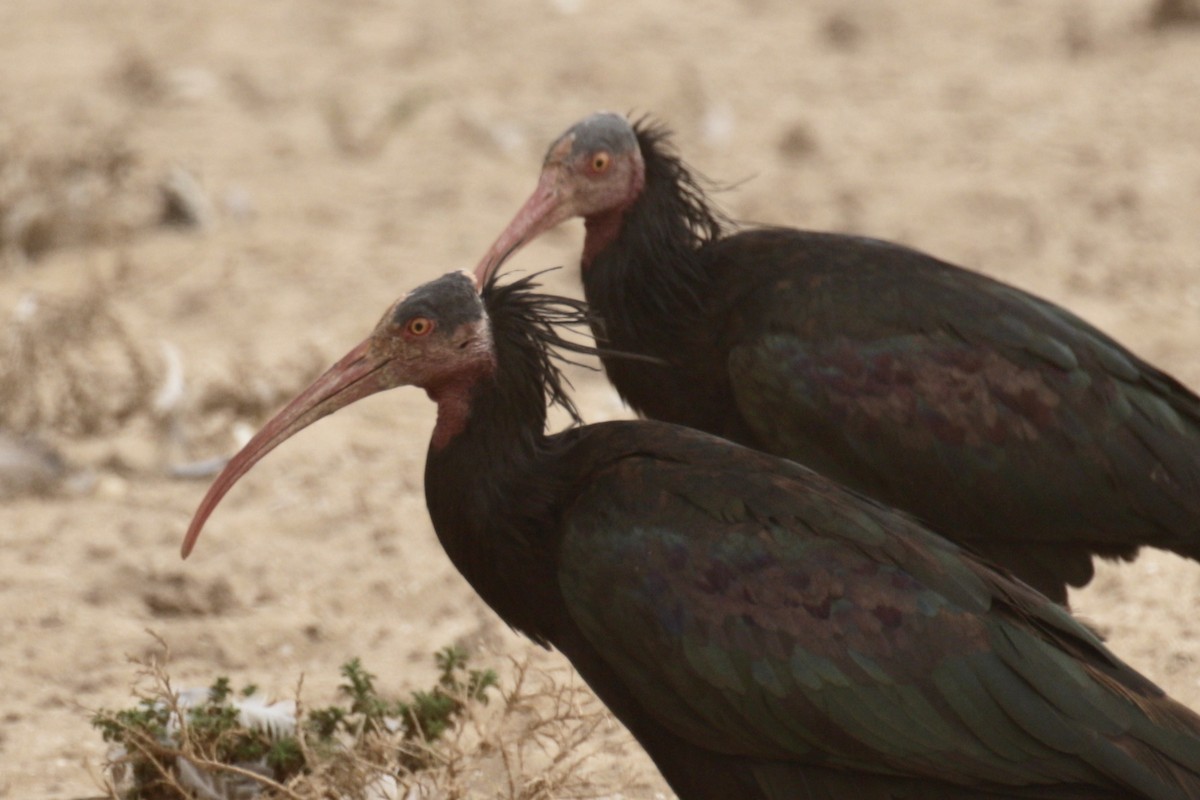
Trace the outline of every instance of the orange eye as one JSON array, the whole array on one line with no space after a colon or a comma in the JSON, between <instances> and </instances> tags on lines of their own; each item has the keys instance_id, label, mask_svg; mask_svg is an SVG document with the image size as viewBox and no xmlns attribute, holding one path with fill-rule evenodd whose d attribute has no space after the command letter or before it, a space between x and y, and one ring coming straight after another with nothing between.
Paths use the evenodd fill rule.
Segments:
<instances>
[{"instance_id":1,"label":"orange eye","mask_svg":"<svg viewBox=\"0 0 1200 800\"><path fill-rule=\"evenodd\" d=\"M593 172L599 174L605 172L609 167L611 160L610 155L606 152L601 151L593 155L590 166Z\"/></svg>"},{"instance_id":2,"label":"orange eye","mask_svg":"<svg viewBox=\"0 0 1200 800\"><path fill-rule=\"evenodd\" d=\"M425 336L433 330L434 324L432 320L424 317L414 317L408 321L405 327L406 332L413 336Z\"/></svg>"}]
</instances>

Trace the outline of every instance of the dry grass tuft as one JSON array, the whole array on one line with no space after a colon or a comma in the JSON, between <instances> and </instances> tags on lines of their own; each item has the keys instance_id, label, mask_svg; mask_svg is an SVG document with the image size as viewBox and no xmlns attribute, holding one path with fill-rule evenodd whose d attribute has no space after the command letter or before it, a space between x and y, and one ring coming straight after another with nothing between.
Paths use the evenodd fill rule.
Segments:
<instances>
[{"instance_id":1,"label":"dry grass tuft","mask_svg":"<svg viewBox=\"0 0 1200 800\"><path fill-rule=\"evenodd\" d=\"M593 760L605 756L620 756L624 747L601 733L615 723L609 713L571 671L538 669L527 660L513 660L511 675L501 686L502 703L484 707L474 706L466 724L459 726L434 748L438 766L408 777L404 782L410 791L406 796L432 800L547 800L554 798L593 798L613 796L627 787L600 781L588 768Z\"/></svg>"},{"instance_id":2,"label":"dry grass tuft","mask_svg":"<svg viewBox=\"0 0 1200 800\"><path fill-rule=\"evenodd\" d=\"M1157 30L1161 30L1179 26L1194 26L1200 24L1200 0L1157 0L1150 13L1150 28Z\"/></svg>"},{"instance_id":3,"label":"dry grass tuft","mask_svg":"<svg viewBox=\"0 0 1200 800\"><path fill-rule=\"evenodd\" d=\"M182 697L196 692L178 692L168 675L166 645L159 640L161 654L139 661L134 691L138 706L123 712L99 712L94 718L107 739L125 743L111 750L99 782L105 798L159 800L195 797L199 781L212 798L289 798L293 800L323 800L327 798L369 798L373 800L526 800L611 797L627 787L600 783L588 770L589 759L601 755L620 756L623 748L602 733L613 724L611 716L569 671L536 669L526 660L513 660L499 697L486 704L465 698L459 722L433 742L405 738L402 732L363 726L356 737L341 736L334 747L312 735L322 710L309 713L300 701L302 684L297 687L293 731L311 731L295 737L305 769L287 780L275 780L261 764L231 763L218 755L219 746L241 731L228 731L216 740L204 738Z\"/></svg>"},{"instance_id":4,"label":"dry grass tuft","mask_svg":"<svg viewBox=\"0 0 1200 800\"><path fill-rule=\"evenodd\" d=\"M231 431L240 423L261 421L320 373L326 361L314 347L303 350L292 360L267 370L257 360L237 357L217 376L207 378L196 388L189 387L180 351L159 341L147 341L132 330L119 306L121 279L107 281L94 280L88 289L69 297L27 292L6 315L0 312L0 428L28 434L47 431L66 436L92 436L111 433L138 417L154 421L161 433L190 451L229 447Z\"/></svg>"},{"instance_id":5,"label":"dry grass tuft","mask_svg":"<svg viewBox=\"0 0 1200 800\"><path fill-rule=\"evenodd\" d=\"M0 264L21 264L36 260L54 249L81 244L112 243L127 238L133 227L122 201L128 177L137 160L134 154L124 143L119 133L80 143L72 152L37 153L20 135L10 134L0 141Z\"/></svg>"},{"instance_id":6,"label":"dry grass tuft","mask_svg":"<svg viewBox=\"0 0 1200 800\"><path fill-rule=\"evenodd\" d=\"M152 406L161 366L148 355L146 345L129 332L114 308L111 287L96 281L89 290L73 298L27 293L0 325L0 426L19 431L52 430L70 435L91 435L109 431Z\"/></svg>"}]
</instances>

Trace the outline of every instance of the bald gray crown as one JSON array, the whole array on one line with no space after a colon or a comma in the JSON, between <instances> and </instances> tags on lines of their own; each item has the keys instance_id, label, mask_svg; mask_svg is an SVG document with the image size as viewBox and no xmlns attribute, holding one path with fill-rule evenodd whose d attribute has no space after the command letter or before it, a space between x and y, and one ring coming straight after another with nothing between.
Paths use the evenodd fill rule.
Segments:
<instances>
[{"instance_id":1,"label":"bald gray crown","mask_svg":"<svg viewBox=\"0 0 1200 800\"><path fill-rule=\"evenodd\" d=\"M416 314L420 314L435 319L446 330L454 330L460 325L478 320L485 316L484 304L477 290L473 277L463 271L449 273L422 285L410 292L394 309L392 317L398 323Z\"/></svg>"},{"instance_id":2,"label":"bald gray crown","mask_svg":"<svg viewBox=\"0 0 1200 800\"><path fill-rule=\"evenodd\" d=\"M600 150L605 150L613 154L621 154L637 148L638 144L633 128L624 116L609 112L599 112L585 118L570 128L564 136L573 136L572 154L588 153Z\"/></svg>"}]
</instances>

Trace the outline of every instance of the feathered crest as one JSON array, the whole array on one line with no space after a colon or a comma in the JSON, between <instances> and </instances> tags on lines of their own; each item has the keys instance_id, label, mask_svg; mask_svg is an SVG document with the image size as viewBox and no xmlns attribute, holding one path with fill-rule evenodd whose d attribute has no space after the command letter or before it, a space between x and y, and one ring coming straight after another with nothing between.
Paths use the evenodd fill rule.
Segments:
<instances>
[{"instance_id":1,"label":"feathered crest","mask_svg":"<svg viewBox=\"0 0 1200 800\"><path fill-rule=\"evenodd\" d=\"M577 424L583 421L565 388L571 385L561 371L560 363L578 364L562 355L562 351L586 355L600 356L604 351L592 345L563 337L562 331L584 332L588 330L590 316L586 302L581 300L541 293L536 279L550 270L545 270L502 284L494 272L481 291L498 347L505 345L513 357L520 360L529 374L522 383L535 385L541 393L541 398L523 398L526 403L538 403L543 408L556 404L565 410Z\"/></svg>"},{"instance_id":2,"label":"feathered crest","mask_svg":"<svg viewBox=\"0 0 1200 800\"><path fill-rule=\"evenodd\" d=\"M672 131L646 114L633 122L633 128L641 149L646 171L646 190L655 193L656 207L670 212L669 217L684 223L690 235L689 246L694 249L717 238L727 229L733 227L731 219L708 199L706 192L721 188L689 168L671 143Z\"/></svg>"}]
</instances>

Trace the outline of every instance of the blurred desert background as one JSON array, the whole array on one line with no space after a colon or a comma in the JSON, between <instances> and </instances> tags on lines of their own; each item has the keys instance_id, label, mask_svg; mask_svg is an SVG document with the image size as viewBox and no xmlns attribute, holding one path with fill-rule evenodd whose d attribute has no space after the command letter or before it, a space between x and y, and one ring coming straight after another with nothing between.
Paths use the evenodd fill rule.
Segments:
<instances>
[{"instance_id":1,"label":"blurred desert background","mask_svg":"<svg viewBox=\"0 0 1200 800\"><path fill-rule=\"evenodd\" d=\"M475 598L438 548L424 509L421 469L434 406L416 389L376 396L316 426L265 460L222 504L188 563L177 555L183 531L211 476L204 461L230 454L274 409L367 333L394 297L450 269L471 267L534 184L546 144L576 119L599 108L655 115L676 131L679 149L699 172L729 187L718 199L738 219L862 233L903 242L1063 303L1194 388L1200 383L1200 33L1194 5L1136 0L740 0L425 2L406 0L152 2L148 0L5 0L0 7L0 798L77 798L99 794L93 777L106 748L89 724L90 709L129 705L135 657L169 644L175 685L208 685L217 673L289 697L302 673L306 698L329 701L343 660L359 655L390 693L430 683L433 650L457 641L484 667L531 650ZM1109 566L1072 602L1117 651L1183 702L1200 709L1200 566L1152 552L1131 565ZM633 745L589 761L596 796L652 797L666 789ZM578 222L522 252L512 269L565 265L549 285L577 295ZM571 372L590 421L625 413L599 375ZM607 725L596 731L619 745L624 733Z\"/></svg>"}]
</instances>

